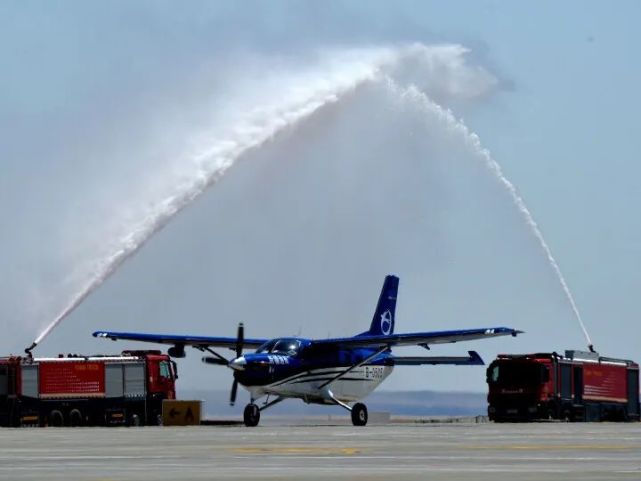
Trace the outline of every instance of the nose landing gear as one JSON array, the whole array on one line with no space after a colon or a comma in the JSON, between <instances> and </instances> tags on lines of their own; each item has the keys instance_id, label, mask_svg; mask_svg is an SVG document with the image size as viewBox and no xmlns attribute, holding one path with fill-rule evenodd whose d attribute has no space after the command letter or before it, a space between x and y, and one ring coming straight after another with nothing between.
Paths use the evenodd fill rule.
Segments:
<instances>
[{"instance_id":1,"label":"nose landing gear","mask_svg":"<svg viewBox=\"0 0 641 481\"><path fill-rule=\"evenodd\" d=\"M283 396L275 399L268 403L269 396L264 404L260 407L254 403L255 399L252 398L250 403L245 407L243 416L244 424L248 427L253 427L257 426L260 420L260 412L284 400Z\"/></svg>"},{"instance_id":2,"label":"nose landing gear","mask_svg":"<svg viewBox=\"0 0 641 481\"><path fill-rule=\"evenodd\" d=\"M248 427L254 427L258 425L260 418L260 409L255 403L250 403L245 407L243 416L244 424Z\"/></svg>"}]
</instances>

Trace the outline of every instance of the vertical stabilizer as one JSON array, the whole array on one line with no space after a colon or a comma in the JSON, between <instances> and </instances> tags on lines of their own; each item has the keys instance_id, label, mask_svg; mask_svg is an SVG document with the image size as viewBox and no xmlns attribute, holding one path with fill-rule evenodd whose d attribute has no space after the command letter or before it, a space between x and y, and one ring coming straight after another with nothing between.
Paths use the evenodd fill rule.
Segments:
<instances>
[{"instance_id":1,"label":"vertical stabilizer","mask_svg":"<svg viewBox=\"0 0 641 481\"><path fill-rule=\"evenodd\" d=\"M379 298L370 328L364 335L390 335L394 333L395 316L395 312L398 289L399 282L399 278L393 275L388 275L385 279Z\"/></svg>"}]
</instances>

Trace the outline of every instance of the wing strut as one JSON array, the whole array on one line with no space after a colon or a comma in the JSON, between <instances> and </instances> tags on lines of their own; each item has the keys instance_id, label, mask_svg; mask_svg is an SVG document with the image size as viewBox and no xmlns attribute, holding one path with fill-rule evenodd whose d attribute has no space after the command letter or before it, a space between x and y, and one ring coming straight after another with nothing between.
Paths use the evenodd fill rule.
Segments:
<instances>
[{"instance_id":1,"label":"wing strut","mask_svg":"<svg viewBox=\"0 0 641 481\"><path fill-rule=\"evenodd\" d=\"M388 349L388 346L384 346L379 349L373 354L369 356L360 362L351 366L329 380L322 384L318 388L320 389L334 382L344 376L350 372L354 369L359 367L365 364Z\"/></svg>"},{"instance_id":2,"label":"wing strut","mask_svg":"<svg viewBox=\"0 0 641 481\"><path fill-rule=\"evenodd\" d=\"M285 398L281 396L275 399L270 402L265 402L265 404L259 407L260 412L261 411L266 410L266 409L279 403L285 399Z\"/></svg>"},{"instance_id":3,"label":"wing strut","mask_svg":"<svg viewBox=\"0 0 641 481\"><path fill-rule=\"evenodd\" d=\"M224 357L212 349L207 346L193 346L194 348L203 352L207 351L216 357L212 358L208 357L202 357L202 361L209 364L214 364L227 366L229 364L229 360Z\"/></svg>"}]
</instances>

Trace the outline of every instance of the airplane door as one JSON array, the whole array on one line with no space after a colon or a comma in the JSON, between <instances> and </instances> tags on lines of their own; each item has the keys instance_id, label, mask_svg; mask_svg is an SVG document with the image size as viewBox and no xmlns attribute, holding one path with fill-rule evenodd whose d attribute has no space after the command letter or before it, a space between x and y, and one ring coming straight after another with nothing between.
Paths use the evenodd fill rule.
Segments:
<instances>
[{"instance_id":1,"label":"airplane door","mask_svg":"<svg viewBox=\"0 0 641 481\"><path fill-rule=\"evenodd\" d=\"M573 369L574 387L574 404L583 404L583 367L579 366L575 366Z\"/></svg>"}]
</instances>

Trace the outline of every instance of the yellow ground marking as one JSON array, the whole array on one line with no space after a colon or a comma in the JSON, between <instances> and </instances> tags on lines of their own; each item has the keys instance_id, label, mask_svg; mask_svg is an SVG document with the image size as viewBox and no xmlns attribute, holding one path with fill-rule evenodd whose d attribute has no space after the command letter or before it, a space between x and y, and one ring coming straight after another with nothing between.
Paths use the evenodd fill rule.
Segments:
<instances>
[{"instance_id":1,"label":"yellow ground marking","mask_svg":"<svg viewBox=\"0 0 641 481\"><path fill-rule=\"evenodd\" d=\"M256 455L266 454L271 455L275 454L296 455L323 455L327 456L334 455L350 456L362 453L360 448L349 447L335 447L313 446L306 447L300 446L252 446L250 447L245 447L231 448L230 451L235 454Z\"/></svg>"},{"instance_id":2,"label":"yellow ground marking","mask_svg":"<svg viewBox=\"0 0 641 481\"><path fill-rule=\"evenodd\" d=\"M641 451L641 445L611 444L518 444L496 445L489 444L485 445L463 445L461 449L480 450L521 450L544 451L556 451L565 450L570 451L587 450L632 450Z\"/></svg>"}]
</instances>

